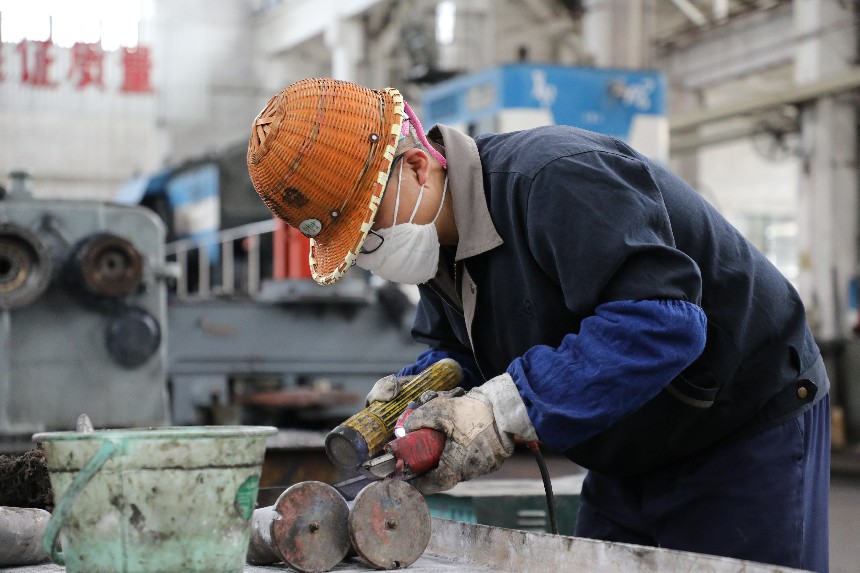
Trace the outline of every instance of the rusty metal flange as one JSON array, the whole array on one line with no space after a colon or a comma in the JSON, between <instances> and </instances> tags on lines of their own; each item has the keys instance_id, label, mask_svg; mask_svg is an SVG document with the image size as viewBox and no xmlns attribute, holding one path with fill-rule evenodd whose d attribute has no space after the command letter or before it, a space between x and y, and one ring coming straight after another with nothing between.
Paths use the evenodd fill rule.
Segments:
<instances>
[{"instance_id":1,"label":"rusty metal flange","mask_svg":"<svg viewBox=\"0 0 860 573\"><path fill-rule=\"evenodd\" d=\"M274 522L272 528L273 543L286 564L303 573L321 573L329 571L344 559L351 546L347 526L349 509L345 500L332 486L318 481L306 481L293 485L282 493L273 507L279 516Z\"/></svg>"},{"instance_id":2,"label":"rusty metal flange","mask_svg":"<svg viewBox=\"0 0 860 573\"><path fill-rule=\"evenodd\" d=\"M394 569L408 567L421 556L429 543L431 531L431 520L426 501L414 487L400 480L385 480L369 484L357 495L349 512L349 532L353 547L360 557L373 567L380 569Z\"/></svg>"}]
</instances>

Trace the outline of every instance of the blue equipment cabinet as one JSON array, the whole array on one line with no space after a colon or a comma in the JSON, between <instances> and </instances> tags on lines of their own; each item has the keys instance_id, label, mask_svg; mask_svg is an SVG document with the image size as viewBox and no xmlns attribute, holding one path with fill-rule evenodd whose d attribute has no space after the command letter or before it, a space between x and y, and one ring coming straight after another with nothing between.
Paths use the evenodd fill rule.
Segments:
<instances>
[{"instance_id":1,"label":"blue equipment cabinet","mask_svg":"<svg viewBox=\"0 0 860 573\"><path fill-rule=\"evenodd\" d=\"M603 69L554 65L514 64L458 77L435 85L424 92L422 100L422 119L427 126L439 123L454 126L472 135L488 132L507 132L544 125L570 125L610 135L623 140L650 157L666 161L668 154L668 128L665 79L659 72L646 70Z\"/></svg>"}]
</instances>

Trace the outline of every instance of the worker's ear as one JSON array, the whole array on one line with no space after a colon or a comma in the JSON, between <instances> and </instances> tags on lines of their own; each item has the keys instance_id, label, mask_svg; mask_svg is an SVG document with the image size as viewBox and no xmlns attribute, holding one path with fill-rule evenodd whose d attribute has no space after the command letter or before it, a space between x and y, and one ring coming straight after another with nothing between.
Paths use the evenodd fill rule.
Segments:
<instances>
[{"instance_id":1,"label":"worker's ear","mask_svg":"<svg viewBox=\"0 0 860 573\"><path fill-rule=\"evenodd\" d=\"M428 179L430 166L430 157L426 152L418 148L412 148L403 153L402 162L415 173L419 185L425 185Z\"/></svg>"}]
</instances>

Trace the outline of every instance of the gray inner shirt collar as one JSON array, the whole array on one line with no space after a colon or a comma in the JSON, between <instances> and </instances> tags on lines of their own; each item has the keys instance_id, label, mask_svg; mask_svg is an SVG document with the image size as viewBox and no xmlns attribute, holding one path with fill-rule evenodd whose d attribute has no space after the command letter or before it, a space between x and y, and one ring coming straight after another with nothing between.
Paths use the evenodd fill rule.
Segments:
<instances>
[{"instance_id":1,"label":"gray inner shirt collar","mask_svg":"<svg viewBox=\"0 0 860 573\"><path fill-rule=\"evenodd\" d=\"M502 244L503 240L495 229L487 206L483 183L483 173L477 146L472 138L449 126L438 124L431 129L427 135L429 141L441 147L448 162L447 174L449 179L448 183L452 198L455 221L459 237L455 257L457 261L483 253Z\"/></svg>"}]
</instances>

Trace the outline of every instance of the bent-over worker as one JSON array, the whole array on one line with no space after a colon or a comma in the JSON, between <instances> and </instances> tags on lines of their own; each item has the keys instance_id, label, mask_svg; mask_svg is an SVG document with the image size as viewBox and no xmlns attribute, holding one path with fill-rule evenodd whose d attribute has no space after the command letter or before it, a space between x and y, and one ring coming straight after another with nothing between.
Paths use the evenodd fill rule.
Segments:
<instances>
[{"instance_id":1,"label":"bent-over worker","mask_svg":"<svg viewBox=\"0 0 860 573\"><path fill-rule=\"evenodd\" d=\"M258 193L274 213L312 239L310 268L318 284L334 284L355 264L393 282L418 285L420 296L412 334L429 348L401 372L376 383L368 399L391 399L402 380L444 357L456 359L465 369L464 396L442 395L425 403L408 420L407 430L430 426L448 435L440 465L415 483L425 494L497 470L513 450L514 436L539 441L587 469L575 531L578 536L698 552L821 571L828 568L829 382L799 296L779 271L695 191L661 165L614 138L570 127L556 126L472 138L450 127L438 125L427 134L396 89L373 90L328 78L297 81L276 95L254 121L248 154L249 172Z\"/></svg>"}]
</instances>

